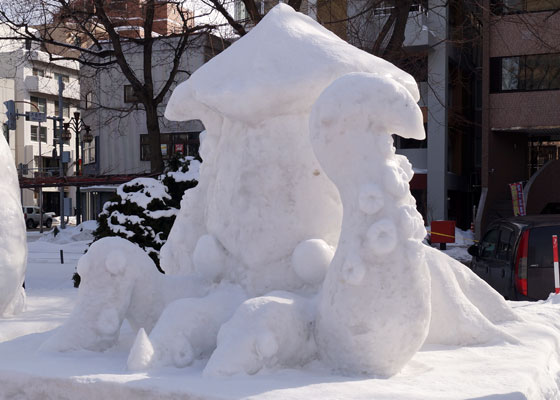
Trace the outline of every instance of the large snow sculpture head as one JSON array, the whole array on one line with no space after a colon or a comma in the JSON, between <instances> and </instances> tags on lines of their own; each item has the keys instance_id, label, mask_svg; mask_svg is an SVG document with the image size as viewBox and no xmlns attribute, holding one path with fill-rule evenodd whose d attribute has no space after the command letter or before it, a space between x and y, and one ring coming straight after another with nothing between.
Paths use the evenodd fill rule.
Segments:
<instances>
[{"instance_id":1,"label":"large snow sculpture head","mask_svg":"<svg viewBox=\"0 0 560 400\"><path fill-rule=\"evenodd\" d=\"M199 186L187 192L181 206L181 212L162 251L162 266L167 271L196 272L214 279L225 278L241 283L252 294L262 294L272 290L317 289L321 283L339 236L342 210L337 190L323 172L313 153L309 140L308 119L311 108L321 91L337 78L351 72L375 72L392 78L406 88L416 101L419 97L417 85L411 76L387 62L351 46L306 16L295 12L287 5L279 4L248 34L194 73L191 78L176 88L167 106L166 117L173 120L201 119L208 130L201 141L201 154L203 161ZM210 265L221 260L228 260L226 267ZM212 252L202 251L211 243ZM202 269L210 269L212 273L203 274Z\"/></svg>"},{"instance_id":2,"label":"large snow sculpture head","mask_svg":"<svg viewBox=\"0 0 560 400\"><path fill-rule=\"evenodd\" d=\"M24 280L27 261L27 253L26 230L21 206L19 186L15 164L4 136L0 134L0 193L3 193L0 209L0 316L18 313L23 309L25 302L25 293L22 285Z\"/></svg>"}]
</instances>

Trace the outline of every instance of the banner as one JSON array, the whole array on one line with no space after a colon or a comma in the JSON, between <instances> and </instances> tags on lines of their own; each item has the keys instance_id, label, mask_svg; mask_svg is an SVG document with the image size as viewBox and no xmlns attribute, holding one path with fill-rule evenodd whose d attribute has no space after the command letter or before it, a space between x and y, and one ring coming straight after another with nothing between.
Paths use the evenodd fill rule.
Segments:
<instances>
[{"instance_id":1,"label":"banner","mask_svg":"<svg viewBox=\"0 0 560 400\"><path fill-rule=\"evenodd\" d=\"M525 207L523 195L523 187L522 182L517 182L515 183L509 184L512 196L513 210L514 216L525 216L526 212Z\"/></svg>"}]
</instances>

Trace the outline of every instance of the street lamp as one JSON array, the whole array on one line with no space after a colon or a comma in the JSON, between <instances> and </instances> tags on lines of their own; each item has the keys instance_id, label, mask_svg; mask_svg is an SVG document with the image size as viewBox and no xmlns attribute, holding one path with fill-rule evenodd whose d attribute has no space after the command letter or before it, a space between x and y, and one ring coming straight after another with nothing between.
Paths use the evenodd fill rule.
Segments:
<instances>
[{"instance_id":1,"label":"street lamp","mask_svg":"<svg viewBox=\"0 0 560 400\"><path fill-rule=\"evenodd\" d=\"M63 140L70 140L73 131L75 135L75 153L76 162L75 173L76 177L81 175L80 166L83 157L79 157L80 153L80 141L81 143L82 155L83 153L83 143L89 143L93 140L93 136L91 133L91 128L80 119L80 112L76 111L70 121L63 124L64 128L62 136ZM76 198L76 223L77 225L81 223L81 194L80 187L77 183Z\"/></svg>"}]
</instances>

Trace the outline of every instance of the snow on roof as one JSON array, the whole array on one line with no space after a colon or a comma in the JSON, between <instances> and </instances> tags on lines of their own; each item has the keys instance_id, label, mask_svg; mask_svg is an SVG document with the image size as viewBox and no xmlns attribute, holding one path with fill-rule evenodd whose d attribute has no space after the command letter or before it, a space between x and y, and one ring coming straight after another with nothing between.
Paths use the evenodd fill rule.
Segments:
<instances>
[{"instance_id":1,"label":"snow on roof","mask_svg":"<svg viewBox=\"0 0 560 400\"><path fill-rule=\"evenodd\" d=\"M190 78L175 89L168 104L165 115L169 120L186 120L201 116L201 105L238 120L254 121L256 115L260 120L272 116L297 113L310 109L312 105L324 88L337 78L350 72L370 72L393 77L411 93L415 101L419 100L418 86L413 77L390 63L352 46L308 17L295 11L287 5L280 3L264 17L262 21L245 36L236 42L226 51L217 56L195 72Z\"/></svg>"}]
</instances>

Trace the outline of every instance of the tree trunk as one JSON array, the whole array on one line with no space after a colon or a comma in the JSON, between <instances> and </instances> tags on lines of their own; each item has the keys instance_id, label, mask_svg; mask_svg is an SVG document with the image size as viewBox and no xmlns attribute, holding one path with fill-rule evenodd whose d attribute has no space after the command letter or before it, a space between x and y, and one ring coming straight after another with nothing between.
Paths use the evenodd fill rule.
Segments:
<instances>
[{"instance_id":1,"label":"tree trunk","mask_svg":"<svg viewBox=\"0 0 560 400\"><path fill-rule=\"evenodd\" d=\"M146 122L148 137L150 152L150 162L151 172L162 172L164 166L161 151L161 143L159 123L157 111L157 106L151 104L149 105L145 105L146 109Z\"/></svg>"}]
</instances>

